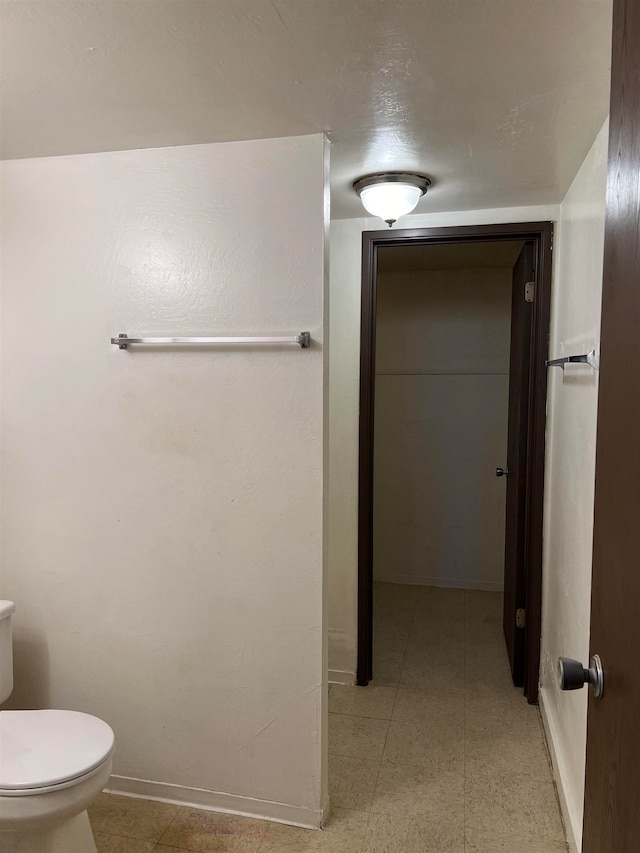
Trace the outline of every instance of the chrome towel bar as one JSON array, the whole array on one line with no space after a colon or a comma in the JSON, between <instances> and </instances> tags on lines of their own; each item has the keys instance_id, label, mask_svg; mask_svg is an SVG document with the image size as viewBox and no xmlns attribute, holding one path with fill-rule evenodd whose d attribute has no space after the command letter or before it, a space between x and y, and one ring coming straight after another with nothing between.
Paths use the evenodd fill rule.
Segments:
<instances>
[{"instance_id":1,"label":"chrome towel bar","mask_svg":"<svg viewBox=\"0 0 640 853\"><path fill-rule=\"evenodd\" d=\"M153 346L176 345L229 345L296 344L304 349L310 348L310 332L302 332L295 336L269 337L131 337L126 334L122 334L111 338L111 344L118 346L122 350L126 350L129 345L149 345Z\"/></svg>"}]
</instances>

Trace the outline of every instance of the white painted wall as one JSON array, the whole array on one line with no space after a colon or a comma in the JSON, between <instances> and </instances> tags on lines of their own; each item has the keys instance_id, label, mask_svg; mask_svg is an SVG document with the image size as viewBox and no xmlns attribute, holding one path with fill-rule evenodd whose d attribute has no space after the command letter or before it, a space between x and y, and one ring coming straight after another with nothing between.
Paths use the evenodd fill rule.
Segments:
<instances>
[{"instance_id":1,"label":"white painted wall","mask_svg":"<svg viewBox=\"0 0 640 853\"><path fill-rule=\"evenodd\" d=\"M378 273L374 490L374 578L380 581L478 589L499 590L503 589L505 502L505 482L495 477L495 465L506 465L512 271L505 269L454 269L399 272L382 271Z\"/></svg>"},{"instance_id":2,"label":"white painted wall","mask_svg":"<svg viewBox=\"0 0 640 853\"><path fill-rule=\"evenodd\" d=\"M598 374L587 366L575 365L564 370L552 369L549 374L545 503L543 613L541 692L545 720L552 745L567 826L573 851L581 850L586 735L587 691L560 692L556 678L557 659L561 655L588 661L589 637ZM608 132L605 123L561 206L556 238L550 350L553 357L590 350L599 342Z\"/></svg>"},{"instance_id":3,"label":"white painted wall","mask_svg":"<svg viewBox=\"0 0 640 853\"><path fill-rule=\"evenodd\" d=\"M329 453L328 570L329 650L330 678L351 680L356 668L357 606L357 496L360 319L361 247L362 231L379 230L385 226L378 218L346 219L331 222L330 328L331 333L329 408L330 412ZM504 208L408 216L402 218L397 227L406 228L554 220L558 218L559 205Z\"/></svg>"},{"instance_id":4,"label":"white painted wall","mask_svg":"<svg viewBox=\"0 0 640 853\"><path fill-rule=\"evenodd\" d=\"M321 782L326 672L323 638L323 355L322 351L326 164L322 136L6 162L2 164L2 400L3 462L2 595L15 600L16 688L10 707L50 706L83 710L104 718L116 732L115 775L157 782L142 792L317 825L327 794ZM197 334L287 334L309 329L315 342L309 352L292 347L120 352L108 342L118 332ZM120 778L115 787L141 792L140 784Z\"/></svg>"}]
</instances>

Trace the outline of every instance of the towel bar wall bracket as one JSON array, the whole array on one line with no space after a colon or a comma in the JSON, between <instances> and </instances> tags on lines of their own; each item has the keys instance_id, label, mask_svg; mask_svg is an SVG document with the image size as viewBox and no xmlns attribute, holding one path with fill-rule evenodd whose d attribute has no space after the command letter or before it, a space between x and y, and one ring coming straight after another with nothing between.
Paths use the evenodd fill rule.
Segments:
<instances>
[{"instance_id":1,"label":"towel bar wall bracket","mask_svg":"<svg viewBox=\"0 0 640 853\"><path fill-rule=\"evenodd\" d=\"M558 366L564 369L564 366L569 363L587 363L587 358L586 354L584 355L579 355L569 356L551 360L546 360L546 366Z\"/></svg>"},{"instance_id":2,"label":"towel bar wall bracket","mask_svg":"<svg viewBox=\"0 0 640 853\"><path fill-rule=\"evenodd\" d=\"M275 344L296 344L305 350L310 347L311 340L309 332L302 332L295 336L269 337L130 337L125 333L120 334L116 337L111 337L111 344L117 346L121 350L127 350L130 345L149 345L153 346L176 345L246 345Z\"/></svg>"},{"instance_id":3,"label":"towel bar wall bracket","mask_svg":"<svg viewBox=\"0 0 640 853\"><path fill-rule=\"evenodd\" d=\"M546 367L557 366L564 370L566 364L579 363L586 363L596 370L600 369L599 368L600 357L599 348L592 350L586 354L573 355L545 361Z\"/></svg>"}]
</instances>

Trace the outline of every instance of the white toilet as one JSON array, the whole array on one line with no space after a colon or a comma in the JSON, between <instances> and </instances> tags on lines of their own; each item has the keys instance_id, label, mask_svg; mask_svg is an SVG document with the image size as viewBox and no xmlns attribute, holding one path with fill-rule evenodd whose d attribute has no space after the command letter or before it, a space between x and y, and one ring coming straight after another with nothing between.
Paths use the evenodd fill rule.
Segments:
<instances>
[{"instance_id":1,"label":"white toilet","mask_svg":"<svg viewBox=\"0 0 640 853\"><path fill-rule=\"evenodd\" d=\"M39 710L35 711L0 711L0 850L4 853L97 853L86 808L105 786L110 776L114 743L114 732L104 721L85 713L59 710ZM12 618L15 608L13 602L0 601L0 704L7 699L13 689Z\"/></svg>"}]
</instances>

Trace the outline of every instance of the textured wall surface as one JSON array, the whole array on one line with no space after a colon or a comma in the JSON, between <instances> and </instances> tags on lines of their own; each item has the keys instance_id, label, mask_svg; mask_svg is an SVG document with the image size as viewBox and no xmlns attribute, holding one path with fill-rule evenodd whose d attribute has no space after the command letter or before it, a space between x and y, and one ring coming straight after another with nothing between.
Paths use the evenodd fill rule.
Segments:
<instances>
[{"instance_id":1,"label":"textured wall surface","mask_svg":"<svg viewBox=\"0 0 640 853\"><path fill-rule=\"evenodd\" d=\"M562 655L587 662L589 650L590 607L598 374L588 366L576 365L564 370L551 369L549 380L545 501L542 661L541 679L543 708L554 749L567 826L575 852L581 849L586 733L587 691L560 692L556 678L557 658ZM557 231L550 350L552 357L587 352L599 342L608 136L608 124L604 125L562 204Z\"/></svg>"},{"instance_id":2,"label":"textured wall surface","mask_svg":"<svg viewBox=\"0 0 640 853\"><path fill-rule=\"evenodd\" d=\"M494 590L502 590L504 569L505 480L495 478L495 466L506 464L512 269L431 269L408 272L379 271L377 308L374 491L374 578L382 581Z\"/></svg>"},{"instance_id":3,"label":"textured wall surface","mask_svg":"<svg viewBox=\"0 0 640 853\"><path fill-rule=\"evenodd\" d=\"M321 734L326 692L322 626L322 532L324 205L325 166L322 136L18 161L3 164L2 233L3 596L15 600L16 687L12 707L50 706L88 711L109 721L116 733L115 774L295 805L314 822L321 806ZM310 350L288 347L118 351L108 340L117 333L280 335L310 330L315 343Z\"/></svg>"},{"instance_id":4,"label":"textured wall surface","mask_svg":"<svg viewBox=\"0 0 640 853\"><path fill-rule=\"evenodd\" d=\"M380 230L382 224L378 218L333 221L331 225L331 294L330 317L331 335L329 408L331 422L329 440L328 589L329 637L329 667L336 673L354 674L356 662L357 612L357 505L360 331L361 251L362 231ZM401 219L397 227L406 228L556 220L559 210L557 205L547 205L407 216Z\"/></svg>"}]
</instances>

